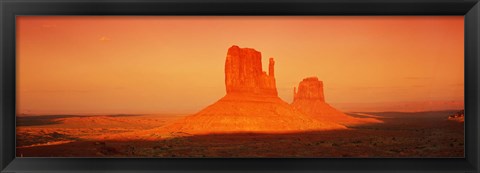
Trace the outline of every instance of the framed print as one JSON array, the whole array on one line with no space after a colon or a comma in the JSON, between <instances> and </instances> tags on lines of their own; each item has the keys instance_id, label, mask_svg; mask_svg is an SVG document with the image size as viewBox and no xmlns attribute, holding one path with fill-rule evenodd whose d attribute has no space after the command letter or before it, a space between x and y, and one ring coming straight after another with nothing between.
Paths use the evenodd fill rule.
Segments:
<instances>
[{"instance_id":1,"label":"framed print","mask_svg":"<svg viewBox=\"0 0 480 173\"><path fill-rule=\"evenodd\" d=\"M344 172L364 171L407 172L478 172L479 161L478 128L478 74L479 8L478 1L393 1L230 1L2 1L1 90L1 172L188 172L207 171L230 172L275 172L279 171Z\"/></svg>"}]
</instances>

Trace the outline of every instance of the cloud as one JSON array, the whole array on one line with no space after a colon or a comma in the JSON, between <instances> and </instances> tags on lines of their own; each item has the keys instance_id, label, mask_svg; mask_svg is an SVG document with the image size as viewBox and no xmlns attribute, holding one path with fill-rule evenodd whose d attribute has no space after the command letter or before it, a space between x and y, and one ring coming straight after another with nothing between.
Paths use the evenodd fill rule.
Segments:
<instances>
[{"instance_id":1,"label":"cloud","mask_svg":"<svg viewBox=\"0 0 480 173\"><path fill-rule=\"evenodd\" d=\"M99 41L103 41L102 42L106 41L110 41L111 39L110 38L106 36L103 36L99 38Z\"/></svg>"}]
</instances>

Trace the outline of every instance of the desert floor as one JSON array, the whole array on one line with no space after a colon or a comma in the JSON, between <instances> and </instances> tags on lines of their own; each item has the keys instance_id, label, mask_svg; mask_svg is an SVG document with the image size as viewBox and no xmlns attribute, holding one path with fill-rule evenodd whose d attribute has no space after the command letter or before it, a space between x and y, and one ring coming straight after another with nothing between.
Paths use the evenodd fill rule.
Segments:
<instances>
[{"instance_id":1,"label":"desert floor","mask_svg":"<svg viewBox=\"0 0 480 173\"><path fill-rule=\"evenodd\" d=\"M16 153L18 157L464 157L464 124L446 119L458 110L449 111L406 113L393 112L371 113L347 113L351 116L360 117L375 117L385 122L383 123L351 126L346 130L322 131L282 134L266 134L250 133L195 135L181 134L172 134L149 138L156 140L130 139L117 140L103 137L110 135L114 136L126 133L130 134L160 127L182 118L185 115L108 115L86 116L64 115L26 116L17 117L17 148Z\"/></svg>"}]
</instances>

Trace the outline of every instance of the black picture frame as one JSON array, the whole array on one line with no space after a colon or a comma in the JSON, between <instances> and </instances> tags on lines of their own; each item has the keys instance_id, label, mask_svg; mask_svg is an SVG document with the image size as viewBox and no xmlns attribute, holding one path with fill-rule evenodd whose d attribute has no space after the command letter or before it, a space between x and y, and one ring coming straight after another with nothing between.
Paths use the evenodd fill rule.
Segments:
<instances>
[{"instance_id":1,"label":"black picture frame","mask_svg":"<svg viewBox=\"0 0 480 173\"><path fill-rule=\"evenodd\" d=\"M19 172L173 172L358 172L479 172L480 167L479 120L479 80L480 54L479 50L480 34L480 4L478 0L274 0L133 0L0 0L0 17L1 35L0 50L1 54L0 63L0 124L0 169L2 173ZM15 34L15 17L20 15L204 15L208 16L215 15L357 15L464 15L465 21L465 158L410 158L406 159L396 158L383 159L379 158L336 158L314 159L310 158L300 159L194 159L166 158L15 158L15 95L16 91Z\"/></svg>"}]
</instances>

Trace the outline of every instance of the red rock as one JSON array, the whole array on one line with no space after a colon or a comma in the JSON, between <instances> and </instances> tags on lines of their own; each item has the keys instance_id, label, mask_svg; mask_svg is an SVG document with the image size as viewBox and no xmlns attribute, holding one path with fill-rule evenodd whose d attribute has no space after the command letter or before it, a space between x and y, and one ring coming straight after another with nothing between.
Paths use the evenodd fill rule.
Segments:
<instances>
[{"instance_id":1,"label":"red rock","mask_svg":"<svg viewBox=\"0 0 480 173\"><path fill-rule=\"evenodd\" d=\"M176 122L164 128L168 131L176 133L180 132L191 134L222 133L245 132L262 132L275 133L322 130L340 129L344 129L347 127L331 122L323 122L309 116L295 109L289 104L279 98L277 94L274 72L274 59L270 57L268 74L262 70L261 53L251 48L240 48L237 46L232 46L228 51L225 64L225 81L227 94L221 99L197 113Z\"/></svg>"},{"instance_id":2,"label":"red rock","mask_svg":"<svg viewBox=\"0 0 480 173\"><path fill-rule=\"evenodd\" d=\"M283 133L324 130L346 129L346 127L336 123L317 120L297 110L293 109L291 105L276 97L239 97L236 95L227 95L226 96L195 114L187 117L170 125L166 128L170 131L179 132L190 134L228 133L252 132L269 133Z\"/></svg>"},{"instance_id":3,"label":"red rock","mask_svg":"<svg viewBox=\"0 0 480 173\"><path fill-rule=\"evenodd\" d=\"M323 82L319 81L317 77L308 77L310 78L306 78L301 82L300 83L298 87L298 93L295 89L294 93L294 102L296 101L295 100L304 99L311 100L309 99L317 100L323 102L325 102L324 94L323 89Z\"/></svg>"},{"instance_id":4,"label":"red rock","mask_svg":"<svg viewBox=\"0 0 480 173\"><path fill-rule=\"evenodd\" d=\"M225 82L227 94L233 94L231 93L242 94L249 94L267 96L278 96L275 82L274 71L274 62L273 58L270 58L269 71L268 75L262 70L261 53L253 49L249 48L240 48L237 46L233 46L228 49L225 65Z\"/></svg>"},{"instance_id":5,"label":"red rock","mask_svg":"<svg viewBox=\"0 0 480 173\"><path fill-rule=\"evenodd\" d=\"M349 116L342 112L336 109L327 103L325 101L323 85L323 82L316 77L311 77L303 79L299 84L298 89L294 88L294 99L291 105L296 109L301 111L306 114L314 118L323 122L332 122L341 124L346 125L353 125L367 123L377 123L382 121L372 118L358 118Z\"/></svg>"}]
</instances>

